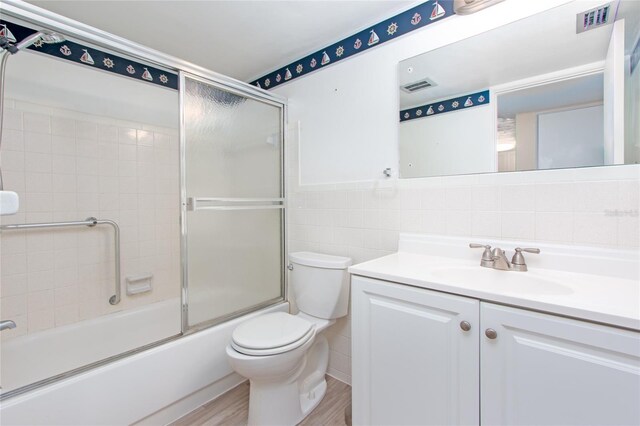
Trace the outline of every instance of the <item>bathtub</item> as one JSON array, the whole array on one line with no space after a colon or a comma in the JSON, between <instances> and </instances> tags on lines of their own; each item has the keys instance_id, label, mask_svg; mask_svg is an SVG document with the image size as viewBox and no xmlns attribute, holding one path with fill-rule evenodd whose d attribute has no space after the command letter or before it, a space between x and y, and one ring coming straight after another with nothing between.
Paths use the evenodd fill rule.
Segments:
<instances>
[{"instance_id":1,"label":"bathtub","mask_svg":"<svg viewBox=\"0 0 640 426\"><path fill-rule=\"evenodd\" d=\"M164 424L176 419L245 380L233 372L226 359L225 348L235 327L242 321L267 312L288 311L288 302L277 305L174 340L3 401L0 410L3 425L87 425ZM144 307L13 339L3 344L2 379L5 386L20 386L25 381L44 378L87 362L113 355L117 347L126 350L143 345L139 335L145 334L145 342L150 343L170 335L169 330L179 331L180 300L172 299Z\"/></svg>"},{"instance_id":2,"label":"bathtub","mask_svg":"<svg viewBox=\"0 0 640 426\"><path fill-rule=\"evenodd\" d=\"M60 374L149 344L180 333L181 315L181 302L179 298L175 298L129 310L122 311L69 325L17 337L2 343L2 356L0 374L0 384L4 392Z\"/></svg>"}]
</instances>

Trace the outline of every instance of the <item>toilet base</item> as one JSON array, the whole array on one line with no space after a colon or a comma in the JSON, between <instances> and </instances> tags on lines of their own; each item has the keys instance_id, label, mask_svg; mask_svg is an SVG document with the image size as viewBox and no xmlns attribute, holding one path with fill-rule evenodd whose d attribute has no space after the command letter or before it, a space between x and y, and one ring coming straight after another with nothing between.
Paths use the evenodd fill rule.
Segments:
<instances>
[{"instance_id":1,"label":"toilet base","mask_svg":"<svg viewBox=\"0 0 640 426\"><path fill-rule=\"evenodd\" d=\"M307 352L306 357L298 372L291 375L289 380L282 382L255 380L250 380L249 414L248 426L293 426L299 423L315 409L321 401L326 393L327 385L325 377L328 361L328 343L324 334L316 335L316 340Z\"/></svg>"},{"instance_id":2,"label":"toilet base","mask_svg":"<svg viewBox=\"0 0 640 426\"><path fill-rule=\"evenodd\" d=\"M327 383L325 379L314 388L310 391L300 395L300 403L303 415L303 416L297 423L301 421L317 407L322 400L326 393L327 387Z\"/></svg>"}]
</instances>

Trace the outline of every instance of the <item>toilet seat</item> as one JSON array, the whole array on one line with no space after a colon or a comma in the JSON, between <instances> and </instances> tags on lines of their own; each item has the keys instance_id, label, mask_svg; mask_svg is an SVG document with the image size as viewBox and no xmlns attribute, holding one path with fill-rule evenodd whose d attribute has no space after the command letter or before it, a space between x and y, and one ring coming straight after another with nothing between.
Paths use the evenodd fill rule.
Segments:
<instances>
[{"instance_id":1,"label":"toilet seat","mask_svg":"<svg viewBox=\"0 0 640 426\"><path fill-rule=\"evenodd\" d=\"M231 346L237 351L246 355L257 356L264 356L281 354L295 349L303 345L315 336L316 331L314 324L302 318L282 312L276 312L257 317L242 324L235 329L232 335Z\"/></svg>"}]
</instances>

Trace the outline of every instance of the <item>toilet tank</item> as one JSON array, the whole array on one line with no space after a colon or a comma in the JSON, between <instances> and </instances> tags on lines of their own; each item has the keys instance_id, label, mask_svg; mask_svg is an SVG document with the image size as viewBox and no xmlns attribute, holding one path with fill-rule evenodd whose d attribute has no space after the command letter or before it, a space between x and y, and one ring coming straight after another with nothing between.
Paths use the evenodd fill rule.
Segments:
<instances>
[{"instance_id":1,"label":"toilet tank","mask_svg":"<svg viewBox=\"0 0 640 426\"><path fill-rule=\"evenodd\" d=\"M349 276L347 269L352 263L350 258L307 252L290 253L289 258L291 266L290 283L296 303L300 311L318 318L333 319L347 315L349 299Z\"/></svg>"}]
</instances>

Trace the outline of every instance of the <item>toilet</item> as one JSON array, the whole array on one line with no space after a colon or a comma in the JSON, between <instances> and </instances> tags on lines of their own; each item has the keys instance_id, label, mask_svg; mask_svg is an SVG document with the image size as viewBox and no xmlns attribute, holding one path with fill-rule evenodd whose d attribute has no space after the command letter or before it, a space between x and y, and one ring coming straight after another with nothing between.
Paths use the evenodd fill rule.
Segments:
<instances>
[{"instance_id":1,"label":"toilet","mask_svg":"<svg viewBox=\"0 0 640 426\"><path fill-rule=\"evenodd\" d=\"M349 296L349 277L346 269L352 264L349 258L306 252L298 252L289 254L290 283L299 312L295 315L279 312L262 315L240 324L233 332L231 341L226 350L230 364L236 372L250 380L249 414L248 425L295 425L304 419L321 401L326 391L325 375L329 357L329 346L323 332L339 318L347 315Z\"/></svg>"}]
</instances>

